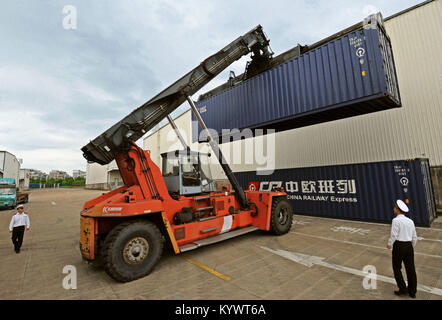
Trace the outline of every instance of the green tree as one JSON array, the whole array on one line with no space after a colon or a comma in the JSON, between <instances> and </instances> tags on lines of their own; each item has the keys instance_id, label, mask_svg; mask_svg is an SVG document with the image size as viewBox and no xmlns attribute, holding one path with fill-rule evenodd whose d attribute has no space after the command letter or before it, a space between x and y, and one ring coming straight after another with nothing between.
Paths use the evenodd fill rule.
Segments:
<instances>
[{"instance_id":1,"label":"green tree","mask_svg":"<svg viewBox=\"0 0 442 320\"><path fill-rule=\"evenodd\" d=\"M81 177L76 177L74 180L72 185L75 186L84 186L85 184L85 178Z\"/></svg>"},{"instance_id":2,"label":"green tree","mask_svg":"<svg viewBox=\"0 0 442 320\"><path fill-rule=\"evenodd\" d=\"M63 186L72 186L72 184L74 180L72 177L67 177L69 178L64 179L61 184Z\"/></svg>"},{"instance_id":3,"label":"green tree","mask_svg":"<svg viewBox=\"0 0 442 320\"><path fill-rule=\"evenodd\" d=\"M52 187L55 183L56 182L54 178L51 178L47 180L46 185L48 187Z\"/></svg>"}]
</instances>

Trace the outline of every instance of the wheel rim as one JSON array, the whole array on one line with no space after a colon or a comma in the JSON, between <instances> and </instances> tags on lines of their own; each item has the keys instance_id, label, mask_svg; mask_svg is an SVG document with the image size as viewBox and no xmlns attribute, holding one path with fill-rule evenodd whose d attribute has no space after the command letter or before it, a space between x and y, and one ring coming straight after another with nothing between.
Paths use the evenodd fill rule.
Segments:
<instances>
[{"instance_id":1,"label":"wheel rim","mask_svg":"<svg viewBox=\"0 0 442 320\"><path fill-rule=\"evenodd\" d=\"M125 262L129 264L138 264L143 262L146 258L148 254L149 250L149 245L146 239L141 237L136 237L127 242L124 248L123 253L123 257Z\"/></svg>"},{"instance_id":2,"label":"wheel rim","mask_svg":"<svg viewBox=\"0 0 442 320\"><path fill-rule=\"evenodd\" d=\"M278 216L278 220L280 225L285 225L287 223L288 217L288 213L287 208L282 208L279 212Z\"/></svg>"}]
</instances>

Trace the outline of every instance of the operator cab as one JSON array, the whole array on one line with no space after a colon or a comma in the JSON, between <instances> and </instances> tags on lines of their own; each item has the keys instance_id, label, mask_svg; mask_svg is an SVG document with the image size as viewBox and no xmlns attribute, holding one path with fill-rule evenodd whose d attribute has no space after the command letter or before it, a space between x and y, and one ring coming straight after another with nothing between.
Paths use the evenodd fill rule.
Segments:
<instances>
[{"instance_id":1,"label":"operator cab","mask_svg":"<svg viewBox=\"0 0 442 320\"><path fill-rule=\"evenodd\" d=\"M202 168L200 156L210 156L210 154L204 154L192 151L188 149L189 150L177 150L161 154L162 158L162 174L168 190L170 194L189 195L205 192L213 191L212 182L210 175L206 175Z\"/></svg>"}]
</instances>

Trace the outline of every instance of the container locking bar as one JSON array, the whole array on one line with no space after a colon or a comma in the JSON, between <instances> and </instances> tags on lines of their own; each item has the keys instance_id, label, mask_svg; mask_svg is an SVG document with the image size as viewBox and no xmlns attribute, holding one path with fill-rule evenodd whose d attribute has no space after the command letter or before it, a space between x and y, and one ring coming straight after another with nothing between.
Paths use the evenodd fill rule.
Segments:
<instances>
[{"instance_id":1,"label":"container locking bar","mask_svg":"<svg viewBox=\"0 0 442 320\"><path fill-rule=\"evenodd\" d=\"M212 137L204 122L199 113L194 103L188 95L186 98L201 127L205 132L207 136L208 141L228 179L232 186L235 191L235 195L243 208L248 208L249 205L244 192L226 161L217 143Z\"/></svg>"}]
</instances>

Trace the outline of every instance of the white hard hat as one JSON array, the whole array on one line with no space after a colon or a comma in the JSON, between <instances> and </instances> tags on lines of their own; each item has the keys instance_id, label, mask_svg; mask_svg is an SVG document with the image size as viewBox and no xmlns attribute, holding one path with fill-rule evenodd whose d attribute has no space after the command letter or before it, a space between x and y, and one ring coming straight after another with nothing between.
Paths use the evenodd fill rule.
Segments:
<instances>
[{"instance_id":1,"label":"white hard hat","mask_svg":"<svg viewBox=\"0 0 442 320\"><path fill-rule=\"evenodd\" d=\"M409 209L407 205L401 200L397 200L396 203L397 206L400 210L401 211L405 213L409 212Z\"/></svg>"},{"instance_id":2,"label":"white hard hat","mask_svg":"<svg viewBox=\"0 0 442 320\"><path fill-rule=\"evenodd\" d=\"M22 208L25 207L21 204L17 205L16 209Z\"/></svg>"}]
</instances>

